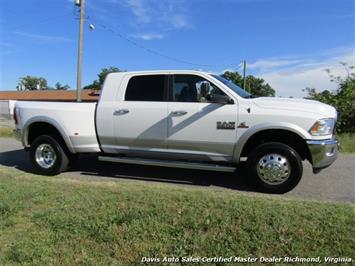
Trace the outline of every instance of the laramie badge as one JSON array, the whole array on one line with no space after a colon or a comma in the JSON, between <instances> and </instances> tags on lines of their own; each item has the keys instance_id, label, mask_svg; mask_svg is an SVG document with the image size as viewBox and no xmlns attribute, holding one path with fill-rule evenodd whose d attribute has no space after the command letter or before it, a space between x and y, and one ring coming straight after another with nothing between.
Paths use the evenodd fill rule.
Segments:
<instances>
[{"instance_id":1,"label":"laramie badge","mask_svg":"<svg viewBox=\"0 0 355 266\"><path fill-rule=\"evenodd\" d=\"M235 122L222 121L218 121L217 124L217 129L224 129L231 130L235 129Z\"/></svg>"}]
</instances>

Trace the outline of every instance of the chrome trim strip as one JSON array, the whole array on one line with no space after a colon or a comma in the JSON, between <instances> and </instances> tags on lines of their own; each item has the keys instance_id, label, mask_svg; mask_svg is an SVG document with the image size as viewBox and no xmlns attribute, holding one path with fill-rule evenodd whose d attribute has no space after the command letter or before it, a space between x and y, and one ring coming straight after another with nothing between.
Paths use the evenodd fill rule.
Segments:
<instances>
[{"instance_id":1,"label":"chrome trim strip","mask_svg":"<svg viewBox=\"0 0 355 266\"><path fill-rule=\"evenodd\" d=\"M211 156L215 156L228 158L231 157L224 154L218 153L209 152L197 151L186 150L169 148L170 149L158 148L138 147L123 146L115 145L107 145L103 144L101 148L114 150L118 152L118 153L133 152L159 152L169 154L169 153L176 154L176 153L184 155L196 155Z\"/></svg>"},{"instance_id":2,"label":"chrome trim strip","mask_svg":"<svg viewBox=\"0 0 355 266\"><path fill-rule=\"evenodd\" d=\"M214 164L205 164L189 162L168 161L156 160L145 159L137 158L126 158L128 157L123 158L115 157L99 156L99 160L102 161L121 163L134 164L153 166L169 167L178 168L190 169L203 170L215 171L226 172L234 172L236 169L236 167L232 167L222 166Z\"/></svg>"},{"instance_id":3,"label":"chrome trim strip","mask_svg":"<svg viewBox=\"0 0 355 266\"><path fill-rule=\"evenodd\" d=\"M334 139L329 139L325 140L307 140L307 144L310 145L333 145L338 144L338 141Z\"/></svg>"}]
</instances>

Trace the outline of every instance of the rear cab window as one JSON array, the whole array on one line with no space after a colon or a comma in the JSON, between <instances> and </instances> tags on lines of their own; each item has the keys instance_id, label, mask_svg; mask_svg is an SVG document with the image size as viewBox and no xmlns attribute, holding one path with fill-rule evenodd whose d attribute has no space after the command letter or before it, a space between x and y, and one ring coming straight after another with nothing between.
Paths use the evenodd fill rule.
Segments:
<instances>
[{"instance_id":1,"label":"rear cab window","mask_svg":"<svg viewBox=\"0 0 355 266\"><path fill-rule=\"evenodd\" d=\"M167 95L168 75L140 75L131 77L128 83L127 88L125 94L125 101L156 101L158 102L163 101L167 101Z\"/></svg>"}]
</instances>

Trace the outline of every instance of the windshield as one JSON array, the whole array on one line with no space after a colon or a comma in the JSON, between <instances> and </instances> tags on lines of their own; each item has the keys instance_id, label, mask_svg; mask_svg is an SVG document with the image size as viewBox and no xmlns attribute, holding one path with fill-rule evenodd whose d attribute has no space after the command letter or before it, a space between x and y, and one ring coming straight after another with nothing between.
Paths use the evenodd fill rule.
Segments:
<instances>
[{"instance_id":1,"label":"windshield","mask_svg":"<svg viewBox=\"0 0 355 266\"><path fill-rule=\"evenodd\" d=\"M221 76L213 74L210 75L227 86L240 96L243 98L251 98L253 97L252 94L248 93L248 92L241 88L231 81Z\"/></svg>"}]
</instances>

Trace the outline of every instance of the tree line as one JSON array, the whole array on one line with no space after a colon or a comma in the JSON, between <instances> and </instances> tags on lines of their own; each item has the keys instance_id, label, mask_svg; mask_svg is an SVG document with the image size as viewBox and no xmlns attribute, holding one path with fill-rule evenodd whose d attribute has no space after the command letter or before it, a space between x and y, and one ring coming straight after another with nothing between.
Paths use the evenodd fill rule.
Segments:
<instances>
[{"instance_id":1,"label":"tree line","mask_svg":"<svg viewBox=\"0 0 355 266\"><path fill-rule=\"evenodd\" d=\"M27 75L28 76L20 77L19 79L17 87L16 87L18 91L22 91L45 90L67 90L71 87L67 84L63 85L59 82L58 82L53 86L55 87L48 86L48 84L47 80L43 77L39 77ZM83 87L83 89L93 89L100 90L102 86L107 75L107 74L115 72L122 72L123 70L113 66L110 67L101 69L101 71L98 75L98 79L93 81L92 83Z\"/></svg>"},{"instance_id":2,"label":"tree line","mask_svg":"<svg viewBox=\"0 0 355 266\"><path fill-rule=\"evenodd\" d=\"M46 90L50 89L63 90L71 89L68 85L62 85L61 83L57 82L53 88L48 86L46 78L40 77L30 76L26 76L19 79L19 83L17 87L18 90ZM248 75L246 78L246 90L252 94L257 97L268 96L275 96L275 90L267 83L265 83L264 79L256 77L252 75ZM111 66L107 68L102 68L98 75L98 79L95 80L91 83L83 87L83 89L91 89L100 90L103 85L104 81L106 77L109 73L120 72L126 71L114 66ZM238 72L226 71L221 75L232 81L236 84L241 87L243 86L243 78Z\"/></svg>"},{"instance_id":3,"label":"tree line","mask_svg":"<svg viewBox=\"0 0 355 266\"><path fill-rule=\"evenodd\" d=\"M336 89L332 91L324 90L319 92L314 88L306 88L305 90L309 96L305 98L319 101L330 105L336 108L338 112L338 119L336 129L338 133L355 133L355 77L354 66L350 66L346 63L342 62L340 64L343 66L346 74L345 77L341 76L337 76L333 75L329 69L326 69L330 79L330 81L336 83Z\"/></svg>"},{"instance_id":4,"label":"tree line","mask_svg":"<svg viewBox=\"0 0 355 266\"><path fill-rule=\"evenodd\" d=\"M69 85L65 84L66 85L62 85L59 81L52 87L48 86L47 80L45 78L28 75L20 78L17 86L16 87L18 91L23 91L44 90L54 90L52 89L59 90L66 90L70 89Z\"/></svg>"}]
</instances>

